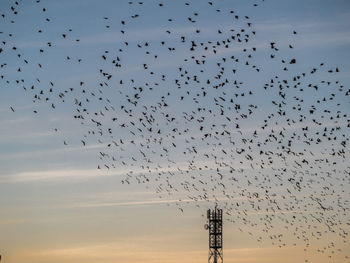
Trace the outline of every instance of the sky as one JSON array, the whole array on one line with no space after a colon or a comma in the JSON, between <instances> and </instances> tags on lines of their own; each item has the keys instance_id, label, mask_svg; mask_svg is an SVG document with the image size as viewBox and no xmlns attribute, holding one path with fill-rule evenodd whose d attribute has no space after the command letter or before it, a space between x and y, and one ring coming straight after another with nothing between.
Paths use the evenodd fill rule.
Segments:
<instances>
[{"instance_id":1,"label":"sky","mask_svg":"<svg viewBox=\"0 0 350 263\"><path fill-rule=\"evenodd\" d=\"M189 175L208 179L218 163L204 158L195 159L193 170L189 169L185 129L189 129L194 140L200 141L199 124L183 121L176 125L184 134L164 141L177 142L170 155L162 156L162 145L152 144L154 166L150 168L151 183L136 183L145 178L133 175L144 173L140 166L148 163L130 161L139 151L138 146L131 143L125 145L118 158L128 164L110 170L112 162L106 162L101 153L113 154L99 139L106 143L111 139L106 131L101 137L91 136L91 132L99 130L95 125L72 117L77 114L75 98L82 101L81 89L96 93L87 108L99 118L105 106L118 108L118 120L126 123L131 119L122 110L125 105L125 96L135 94L131 86L137 87L143 83L162 83L160 75L165 74L167 79L176 79L178 66L186 68L183 60L189 53L180 43L180 35L198 42L216 39L218 27L228 35L231 28L241 27L244 14L248 16L257 35L246 46L258 48L253 60L263 71L257 75L242 65L231 64L239 73L237 80L244 82L245 89L253 91L253 98L239 97L243 113L252 108L254 112L252 119L238 121L243 131L249 134L258 128L262 119L276 108L270 101L279 99L273 90L264 91L263 86L280 68L279 64L270 62L270 42L276 42L282 54L289 59L296 58L298 63L280 76L286 76L309 70L323 62L328 69L340 68L336 77L322 70L316 77L311 76L307 81L338 80L348 89L350 82L350 2L339 0L280 1L276 0L255 1L225 0L213 1L223 15L208 8L207 1L189 0L190 10L185 5L185 1L157 1L145 0L143 6L122 1L63 0L19 1L18 8L14 1L4 0L0 4L0 12L7 15L0 18L0 36L4 52L0 54L1 74L0 91L0 251L3 262L15 263L96 262L206 262L208 254L208 233L204 228L206 210L215 204L202 200L194 203L193 196L183 192L171 192L166 184L181 185ZM252 209L247 211L250 224L242 224L244 216L239 212L224 216L224 258L226 263L235 262L260 263L329 262L340 263L349 262L349 238L325 233L320 239L309 237L313 240L306 248L304 242L295 241L284 221L290 219L289 210L278 212L283 220L274 221L274 233L283 233L282 241L272 244L260 223L261 213ZM334 193L329 200L338 192L348 214L336 215L343 230L349 231L349 189L349 151L344 158L336 156L335 176L319 186L333 187ZM167 86L153 85L154 92L146 91L141 99L143 104L151 106L168 92L173 93L165 101L172 106L168 114L178 116L196 109L195 99L178 103L178 98L187 94L172 83ZM274 171L251 169L238 157L230 163L238 170L243 168L247 177L252 178ZM323 106L349 114L349 97L339 97ZM114 72L115 67L102 60L102 55L115 58L119 56L123 65L108 82L101 72ZM145 138L140 135L135 139L124 129L115 126L113 140L144 142ZM54 96L48 103L34 97L37 91L53 88L56 95L70 93L65 91L74 88L73 92L65 97ZM243 184L232 190L235 204L250 198L237 194L246 191L253 193L256 185L251 186ZM216 55L197 50L196 55L207 55L206 72L216 73ZM241 56L242 45L216 49L220 56ZM303 98L307 104L317 95L321 98L328 95L328 90L320 89L317 94L305 90ZM319 147L314 145L308 149L320 157L323 149L340 148L326 142ZM164 134L171 129L158 112L153 115L159 121L157 126ZM272 179L272 190L280 194L276 199L281 199L287 189L276 187L278 180ZM150 56L140 52L137 44L150 43ZM185 19L195 12L200 13L198 21L194 26ZM219 126L223 120L219 115L209 115L210 123ZM226 137L217 147L229 151L232 147ZM214 106L208 97L216 92L211 90L199 105ZM176 174L165 181L156 175L165 171ZM297 196L297 200L308 200L310 192L306 189ZM160 76L150 76L141 65L145 63ZM294 124L286 133L298 132L304 124ZM307 236L317 227L317 222L308 223ZM241 17L237 21L227 14L230 9ZM201 86L194 84L188 91L198 93ZM273 128L277 131L282 130L279 117ZM175 173L177 168L190 171L185 175ZM143 109L135 107L134 114L141 117ZM311 210L304 209L299 215L314 214ZM11 14L10 6L15 6L19 14ZM98 100L100 88L103 92L103 104ZM213 189L212 194L221 198L219 189ZM167 158L176 160L176 165L168 165ZM206 144L198 143L198 149L205 151ZM157 45L165 38L166 42L164 49ZM346 117L338 124L346 129ZM332 127L333 123L325 121L322 127ZM175 19L173 25L166 24L169 17ZM187 70L194 75L197 69L193 66ZM314 171L329 171L321 165ZM170 53L167 47L176 47L176 52ZM309 191L318 189L317 180ZM276 158L276 168L284 164ZM121 80L131 85L118 86ZM254 110L249 104L259 105L258 110ZM106 116L113 117L113 111L105 112ZM164 9L159 9L158 2L164 3ZM295 117L299 114L290 111L289 116ZM120 25L121 19L126 21L126 27ZM196 28L201 28L201 33L196 35ZM327 247L332 242L336 244L334 248ZM140 18L129 18L138 13ZM275 145L271 143L268 149L274 149ZM24 84L15 80L26 79ZM219 93L228 91L227 86ZM22 63L25 58L31 63ZM98 86L107 82L109 86ZM121 34L123 27L127 33ZM349 128L344 133L349 136ZM296 144L295 149L303 149Z\"/></svg>"}]
</instances>

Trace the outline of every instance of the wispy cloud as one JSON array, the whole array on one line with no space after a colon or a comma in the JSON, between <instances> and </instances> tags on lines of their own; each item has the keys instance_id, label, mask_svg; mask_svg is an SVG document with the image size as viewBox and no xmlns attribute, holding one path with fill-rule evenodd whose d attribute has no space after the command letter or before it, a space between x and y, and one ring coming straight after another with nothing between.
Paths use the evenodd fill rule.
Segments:
<instances>
[{"instance_id":1,"label":"wispy cloud","mask_svg":"<svg viewBox=\"0 0 350 263\"><path fill-rule=\"evenodd\" d=\"M6 175L0 177L0 183L15 182L26 182L35 181L48 180L68 178L72 179L75 178L88 178L100 176L101 172L99 173L97 169L83 170L71 169L73 170L58 170L38 171L34 171L22 172Z\"/></svg>"},{"instance_id":2,"label":"wispy cloud","mask_svg":"<svg viewBox=\"0 0 350 263\"><path fill-rule=\"evenodd\" d=\"M156 200L152 199L154 200L139 201L121 202L115 202L95 203L89 202L72 204L67 206L67 208L90 208L105 207L124 206L141 206L150 205L165 204L176 203L180 201L178 200ZM184 200L181 201L185 202L191 202L194 200L188 199Z\"/></svg>"},{"instance_id":3,"label":"wispy cloud","mask_svg":"<svg viewBox=\"0 0 350 263\"><path fill-rule=\"evenodd\" d=\"M128 174L126 173L131 173L135 175L141 174L147 172L143 169L139 168L133 168L129 167L131 168L126 168L110 170L84 169L77 169L57 170L35 171L20 172L6 175L2 175L0 178L0 183L15 182L44 181L47 180L61 179L86 178L91 178L105 176L120 176ZM162 168L158 167L154 169L153 173L166 172L177 172L179 168L184 171L193 171L193 169L189 170L188 162L178 162L176 166L172 167L173 166L168 167L168 166ZM204 162L198 162L198 165L206 166L207 164L208 168L206 169L210 170L210 166L213 162L202 161ZM240 167L235 167L238 168L250 169L250 167L241 165ZM201 170L204 171L204 169Z\"/></svg>"},{"instance_id":4,"label":"wispy cloud","mask_svg":"<svg viewBox=\"0 0 350 263\"><path fill-rule=\"evenodd\" d=\"M23 223L27 221L27 219L2 219L4 220L0 220L0 226L3 225L9 225Z\"/></svg>"},{"instance_id":5,"label":"wispy cloud","mask_svg":"<svg viewBox=\"0 0 350 263\"><path fill-rule=\"evenodd\" d=\"M51 258L71 260L77 260L87 262L92 262L98 260L104 260L104 262L114 262L118 261L135 262L140 262L140 257L142 254L142 262L166 262L171 263L178 262L178 254L174 251L169 251L163 247L169 238L172 240L179 240L181 237L174 233L171 237L165 237L153 236L133 238L126 238L118 240L68 246L63 246L55 248L42 249L34 251L30 254L40 259L47 259ZM253 247L225 248L225 254L227 259L233 259L233 262L256 262L260 258L261 262L275 261L281 254L286 255L291 255L305 247L299 246L286 246L282 248L261 246L262 247ZM206 248L200 249L196 246L197 249L189 248L183 250L181 255L186 258L190 258L190 261L183 260L186 262L202 262L207 254ZM268 260L261 260L263 258L268 256ZM297 258L301 258L304 256L300 254ZM153 246L147 245L152 243Z\"/></svg>"}]
</instances>

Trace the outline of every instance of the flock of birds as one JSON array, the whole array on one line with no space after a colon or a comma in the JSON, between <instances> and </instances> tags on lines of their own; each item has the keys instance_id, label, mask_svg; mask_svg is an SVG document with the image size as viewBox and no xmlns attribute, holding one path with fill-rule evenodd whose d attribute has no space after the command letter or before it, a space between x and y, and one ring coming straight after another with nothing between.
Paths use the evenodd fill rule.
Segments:
<instances>
[{"instance_id":1,"label":"flock of birds","mask_svg":"<svg viewBox=\"0 0 350 263\"><path fill-rule=\"evenodd\" d=\"M179 11L172 11L167 1L125 1L126 11L122 17L99 17L102 24L100 31L116 35L119 40L113 48L102 41L97 48L99 60L94 62L96 76L78 80L75 85L64 86L57 85L55 80L42 81L47 78L41 70L45 68L60 70L53 61L45 61L45 56L59 49L59 44L65 43L79 47L84 45L84 38L75 37L73 28L61 30L55 40L43 41L42 46L30 51L37 54L30 59L29 51L16 45L16 34L8 30L23 10L24 1L17 0L2 12L1 19L8 24L0 34L0 57L5 55L9 58L6 64L2 59L0 73L1 87L18 88L30 96L35 107L41 105L55 112L67 104L75 111L71 115L82 125L84 132L79 140L83 148L93 144L99 144L97 169L125 170L121 184L138 183L152 189L163 199L178 199L174 204L182 213L189 204L202 208L217 204L224 209L224 219L233 223L236 228L253 236L259 242L267 242L280 247L304 244L306 250L313 247L331 261L339 257L348 262L348 254L342 247L349 247L349 188L350 182L349 151L349 90L337 80L338 69L322 61L302 71L294 50L293 39L299 37L298 31L290 31L291 42L286 45L273 40L265 44L254 42L259 33L255 28L254 19L236 10L220 9L220 1L175 1ZM57 18L48 16L44 1L37 0L32 3L43 15L43 28L35 28L35 34L42 37ZM142 27L150 17L156 21L155 36L144 34L135 37L135 28ZM89 52L80 57L61 53L61 59L74 68L89 60ZM222 17L228 17L232 24L225 26L216 23ZM246 1L254 10L265 4L264 0L253 3ZM63 142L68 148L72 141L67 138ZM213 20L209 26L205 24L209 15ZM25 71L36 72L36 76L25 75ZM10 111L17 111L15 105L10 105ZM35 108L32 114L40 114L40 110Z\"/></svg>"}]
</instances>

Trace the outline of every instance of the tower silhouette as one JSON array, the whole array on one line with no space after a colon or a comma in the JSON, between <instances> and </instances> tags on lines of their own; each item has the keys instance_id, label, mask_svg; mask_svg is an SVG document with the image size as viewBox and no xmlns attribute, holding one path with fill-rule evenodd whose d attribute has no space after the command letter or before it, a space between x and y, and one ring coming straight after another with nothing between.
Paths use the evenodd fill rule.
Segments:
<instances>
[{"instance_id":1,"label":"tower silhouette","mask_svg":"<svg viewBox=\"0 0 350 263\"><path fill-rule=\"evenodd\" d=\"M209 209L207 211L207 223L205 226L209 233L209 248L208 263L223 263L223 238L222 233L223 229L222 218L222 209L218 209L217 206L213 210Z\"/></svg>"}]
</instances>

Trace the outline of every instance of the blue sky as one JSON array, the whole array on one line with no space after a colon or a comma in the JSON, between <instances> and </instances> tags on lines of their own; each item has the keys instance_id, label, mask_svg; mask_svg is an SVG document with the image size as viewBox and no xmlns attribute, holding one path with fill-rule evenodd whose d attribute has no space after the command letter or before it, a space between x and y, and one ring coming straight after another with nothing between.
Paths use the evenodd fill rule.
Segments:
<instances>
[{"instance_id":1,"label":"blue sky","mask_svg":"<svg viewBox=\"0 0 350 263\"><path fill-rule=\"evenodd\" d=\"M184 1L164 1L164 8L157 7L158 1L147 1L141 6L135 2L130 6L127 1L41 1L40 5L32 1L20 2L17 15L8 14L13 1L1 1L0 10L7 15L1 22L1 39L7 41L0 62L8 64L0 71L10 83L1 80L0 113L0 254L9 262L57 262L117 262L123 260L130 262L176 262L180 253L201 262L207 257L207 232L203 230L204 219L201 215L214 203L202 202L191 202L186 191L165 193L156 188L162 183L163 189L167 187L161 176L157 181L157 164L161 172L172 171L177 168L188 169L192 154L185 155L187 135L164 139L165 143L176 142L177 147L172 150L170 156L178 164L167 167L166 158L157 155L153 156L154 165L150 184L137 184L136 175L144 173L140 166L142 162L129 166L118 165L116 169L95 169L103 164L99 152L107 152L106 144L112 140L146 140L141 136L135 139L127 130L113 126L114 138L105 133L100 137L88 135L88 131L97 130L88 120L84 125L72 117L77 113L74 98L83 101L82 89L98 94L103 88L103 103L92 97L86 106L92 114L112 105L117 111L104 112L108 117L117 116L120 123L127 123L131 119L119 108L126 103L124 95L134 95L133 87L143 86L145 82L161 85L152 85L154 91L144 91L140 104L152 105L171 92L166 100L170 107L167 111L170 115L179 116L198 107L192 100L203 84L178 89L172 80L178 77L178 66L186 69L192 74L200 75L199 68L182 60L190 56L187 47L181 44L181 36L200 42L216 40L218 28L228 37L231 30L246 26L244 15L248 15L256 34L247 45L232 45L227 49L218 47L218 55L196 50L195 55L206 55L205 72L213 76L218 70L216 64L224 57L236 56L244 62L248 53L253 54L253 62L262 69L259 74L239 63L227 63L227 68L235 68L237 81L243 83L241 90L235 89L233 93L252 91L254 96L237 98L242 107L242 112L247 112L250 104L259 105L250 119L238 121L245 136L250 136L261 127L263 119L276 109L271 100L280 100L275 89L264 90L262 86L278 73L283 78L310 71L321 63L325 63L324 70L305 79L305 83L338 80L348 89L350 78L350 38L349 25L350 3L346 1L215 1L215 8L220 9L220 13L208 7L207 1L188 1L191 7L185 8ZM292 218L287 211L276 217L274 233L284 233L283 242L289 244L281 248L272 244L259 221L260 215L252 208L248 217L253 226L242 224L242 211L226 217L237 221L225 223L224 249L226 262L282 262L296 262L293 257L285 260L285 255L295 255L300 261L329 262L327 256L331 249L324 253L316 251L328 245L328 241L313 239L309 249L304 252L305 242L295 241L284 221ZM334 178L321 183L320 187L332 185L349 210L349 204L344 201L349 197L348 160L348 150L345 158L333 157L338 162ZM229 151L244 146L241 141L232 147L227 136L218 142L213 138L208 142L224 144L208 150L200 140L199 124L181 120L177 125L180 131L188 128L200 151L216 154L222 149ZM210 181L211 174L218 164L201 156L194 159L195 167L189 174ZM317 92L305 89L304 93L288 90L288 106L298 104L292 97L302 95L305 105L311 106L316 97L322 98L329 95L329 89L325 86ZM274 170L250 170L247 162L238 156L235 160L228 160L238 169L244 169L244 173L237 171L237 178L261 178ZM318 118L326 107L349 114L349 98L338 93L335 101L330 101L319 108ZM259 190L257 185L247 186L245 179L237 189L227 180L228 191L240 202L245 198L238 194L245 189L249 193ZM139 155L138 146L128 143L121 152L115 153L119 160L132 164L131 156ZM230 94L231 88L226 87L219 91L210 90L206 98L200 100L200 106L215 109L212 97ZM335 253L334 262L348 262L345 246L339 238L328 233L330 242L334 241L341 250ZM54 83L54 95L49 102L32 101L36 92L50 89L50 80ZM342 147L325 142L308 149L320 157L322 152ZM301 192L297 199L304 200L318 193L318 186L314 185ZM172 129L157 111L154 115L164 135ZM285 127L285 118L276 116L269 124L278 132ZM226 123L222 117L204 113L207 125ZM98 69L114 73L107 87L99 88L99 83L105 82ZM287 192L283 185L279 190L278 179L272 179L271 186L280 199ZM187 180L187 175L175 173L169 180L172 184L179 185ZM297 64L288 66L288 72L281 71L280 60L296 58ZM279 49L274 62L270 58L270 42L276 42ZM285 134L300 133L304 123L291 126ZM135 175L131 185L120 183L132 169ZM117 70L109 61L119 56L124 66ZM340 125L344 134L348 137L347 118L341 118ZM198 21L193 26L185 19L198 11ZM136 44L148 42L150 55L146 55ZM348 232L349 215L337 215ZM58 94L74 87L74 92L67 93L64 104ZM325 120L321 129L335 127L333 122ZM315 171L326 172L333 169L321 164ZM187 90L192 94L179 105L179 97L185 95ZM121 34L121 19L126 21L126 34ZM113 123L99 116L106 127L112 127ZM162 147L152 144L155 153L162 153ZM228 10L234 10L240 19L234 20ZM335 75L326 72L336 67L341 71ZM142 115L143 108L134 108L134 115ZM312 133L321 128L308 122ZM271 142L264 150L274 150L277 146ZM295 119L298 114L289 109L288 116ZM321 231L326 231L315 222L307 221ZM180 212L178 199L185 200L181 205L185 213ZM166 47L176 47L176 52L170 53ZM148 63L149 71L143 70L142 63ZM211 192L222 198L220 189ZM305 145L294 145L296 150L302 150ZM167 81L162 82L161 74L166 74ZM263 139L269 134L259 130ZM130 19L133 14L139 14L140 18ZM276 158L276 168L283 164ZM23 77L25 84L15 83ZM154 77L148 74L152 70L157 73ZM109 60L103 61L101 55L106 55ZM329 200L338 200L334 193ZM201 28L201 34L194 33L197 28ZM172 24L167 21L168 17L174 18ZM160 45L162 40L166 41L165 48ZM251 47L256 47L258 52L252 52ZM240 137L236 130L231 135ZM228 116L236 117L233 110ZM302 211L300 218L309 212ZM244 47L251 50L242 53ZM241 205L249 207L249 201ZM82 138L86 143L85 148L81 142ZM22 63L25 58L31 63ZM84 80L83 88L78 84Z\"/></svg>"}]
</instances>

